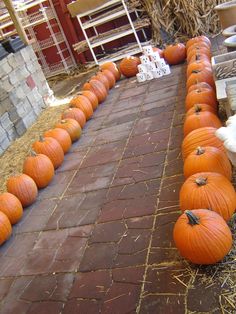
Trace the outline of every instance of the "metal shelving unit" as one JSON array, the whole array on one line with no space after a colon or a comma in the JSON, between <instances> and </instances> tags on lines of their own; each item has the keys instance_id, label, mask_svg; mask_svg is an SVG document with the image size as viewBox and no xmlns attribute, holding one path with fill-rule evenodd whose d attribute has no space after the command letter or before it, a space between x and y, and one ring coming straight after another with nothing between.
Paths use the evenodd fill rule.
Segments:
<instances>
[{"instance_id":1,"label":"metal shelving unit","mask_svg":"<svg viewBox=\"0 0 236 314\"><path fill-rule=\"evenodd\" d=\"M143 29L150 25L149 19L139 19L135 8L128 8L124 0L112 0L107 2L103 5L92 10L77 14L76 17L82 30L85 40L75 44L72 48L79 53L83 52L89 49L96 64L100 64L109 61L115 61L122 58L128 54L131 55L142 52L142 45L137 34L138 31L142 31L145 39L147 41L146 35ZM127 45L117 53L107 54L104 45L117 39L133 34L135 41L131 46L127 48ZM103 33L99 33L96 27L124 16L128 18L128 23L125 25L110 31ZM103 57L100 59L93 48L101 47L103 52ZM95 32L95 36L89 37L86 31L92 28ZM133 22L130 16L130 12L135 12L137 19Z\"/></svg>"},{"instance_id":2,"label":"metal shelving unit","mask_svg":"<svg viewBox=\"0 0 236 314\"><path fill-rule=\"evenodd\" d=\"M68 72L72 67L76 66L76 63L65 35L53 5L52 0L28 0L16 6L16 10L29 39L33 42L32 46L37 55L38 59L42 66L45 76L48 77L64 72ZM6 30L6 28L13 25L9 14L6 12L0 15L0 40L16 34L16 30L14 29L10 31ZM34 27L44 23L46 28L49 32L50 36L44 40L38 41L36 32ZM49 63L46 58L46 49L53 47L56 47L56 52L59 56L60 61L53 64ZM36 6L40 7L39 10L32 12L28 10Z\"/></svg>"}]
</instances>

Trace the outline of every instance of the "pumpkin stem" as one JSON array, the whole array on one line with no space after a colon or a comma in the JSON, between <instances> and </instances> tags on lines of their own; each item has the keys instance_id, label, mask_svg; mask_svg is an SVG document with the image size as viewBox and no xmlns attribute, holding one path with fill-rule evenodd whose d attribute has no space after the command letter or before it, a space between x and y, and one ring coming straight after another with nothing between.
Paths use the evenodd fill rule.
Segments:
<instances>
[{"instance_id":1,"label":"pumpkin stem","mask_svg":"<svg viewBox=\"0 0 236 314\"><path fill-rule=\"evenodd\" d=\"M30 156L35 157L37 156L37 154L34 150L30 150Z\"/></svg>"},{"instance_id":2,"label":"pumpkin stem","mask_svg":"<svg viewBox=\"0 0 236 314\"><path fill-rule=\"evenodd\" d=\"M62 119L64 120L61 120L62 125L63 124L66 123L66 120Z\"/></svg>"},{"instance_id":3,"label":"pumpkin stem","mask_svg":"<svg viewBox=\"0 0 236 314\"><path fill-rule=\"evenodd\" d=\"M189 210L185 210L185 212L184 212L188 218L189 221L187 222L191 225L194 226L194 225L198 225L199 223L199 218L195 215Z\"/></svg>"},{"instance_id":4,"label":"pumpkin stem","mask_svg":"<svg viewBox=\"0 0 236 314\"><path fill-rule=\"evenodd\" d=\"M199 146L198 148L197 146L196 155L201 155L205 153L205 152L204 148L203 148Z\"/></svg>"},{"instance_id":5,"label":"pumpkin stem","mask_svg":"<svg viewBox=\"0 0 236 314\"><path fill-rule=\"evenodd\" d=\"M200 177L196 179L195 182L198 186L203 186L207 184L207 178Z\"/></svg>"},{"instance_id":6,"label":"pumpkin stem","mask_svg":"<svg viewBox=\"0 0 236 314\"><path fill-rule=\"evenodd\" d=\"M195 105L195 113L198 114L202 111L202 109L199 105Z\"/></svg>"},{"instance_id":7,"label":"pumpkin stem","mask_svg":"<svg viewBox=\"0 0 236 314\"><path fill-rule=\"evenodd\" d=\"M41 135L40 134L39 140L40 142L44 142L44 137Z\"/></svg>"}]
</instances>

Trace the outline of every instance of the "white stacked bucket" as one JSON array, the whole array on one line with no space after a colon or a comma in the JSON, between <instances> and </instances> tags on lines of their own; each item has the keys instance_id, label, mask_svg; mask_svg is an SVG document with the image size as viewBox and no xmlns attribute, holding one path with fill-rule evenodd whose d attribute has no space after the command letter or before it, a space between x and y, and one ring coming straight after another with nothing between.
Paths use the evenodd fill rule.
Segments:
<instances>
[{"instance_id":1,"label":"white stacked bucket","mask_svg":"<svg viewBox=\"0 0 236 314\"><path fill-rule=\"evenodd\" d=\"M138 65L138 69L139 73L136 75L137 79L138 82L142 82L153 79L158 78L171 73L169 65L166 64L164 59L160 57L159 53L153 51L152 46L146 46L144 47L143 48L143 54L140 58L141 63L142 64Z\"/></svg>"}]
</instances>

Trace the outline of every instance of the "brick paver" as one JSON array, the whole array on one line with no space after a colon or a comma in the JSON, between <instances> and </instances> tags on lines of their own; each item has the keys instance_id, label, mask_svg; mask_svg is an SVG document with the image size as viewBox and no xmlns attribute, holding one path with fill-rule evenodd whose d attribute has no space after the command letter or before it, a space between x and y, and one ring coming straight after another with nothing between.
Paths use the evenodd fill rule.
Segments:
<instances>
[{"instance_id":1,"label":"brick paver","mask_svg":"<svg viewBox=\"0 0 236 314\"><path fill-rule=\"evenodd\" d=\"M184 313L209 312L213 313L218 306L217 297L220 287L213 286L210 293L200 282L187 291L191 275L186 264L180 257L173 243L172 234L173 226L179 214L178 202L179 190L183 181L180 147L182 140L182 128L184 109L184 99L185 65L172 67L172 75L142 84L137 84L134 78L120 81L111 92L106 102L97 109L92 119L86 124L82 137L70 150L50 186L40 192L37 202L25 210L23 219L14 229L14 234L8 242L0 248L0 305L2 314L46 313L50 314L97 313L155 313L180 314Z\"/></svg>"}]
</instances>

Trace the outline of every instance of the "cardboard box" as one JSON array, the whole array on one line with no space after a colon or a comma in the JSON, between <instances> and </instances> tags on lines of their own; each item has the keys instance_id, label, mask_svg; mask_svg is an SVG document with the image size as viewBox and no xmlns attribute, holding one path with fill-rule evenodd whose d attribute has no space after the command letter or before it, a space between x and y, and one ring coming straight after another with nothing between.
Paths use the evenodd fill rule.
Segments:
<instances>
[{"instance_id":1,"label":"cardboard box","mask_svg":"<svg viewBox=\"0 0 236 314\"><path fill-rule=\"evenodd\" d=\"M109 0L78 0L76 1L71 3L67 5L67 7L72 17L76 17L75 16L100 7L109 2Z\"/></svg>"}]
</instances>

